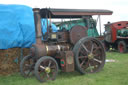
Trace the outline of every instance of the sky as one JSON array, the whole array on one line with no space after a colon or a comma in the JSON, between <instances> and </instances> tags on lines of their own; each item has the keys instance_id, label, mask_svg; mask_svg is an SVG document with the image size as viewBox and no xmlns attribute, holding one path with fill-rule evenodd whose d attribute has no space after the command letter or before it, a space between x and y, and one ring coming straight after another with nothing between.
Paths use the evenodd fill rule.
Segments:
<instances>
[{"instance_id":1,"label":"sky","mask_svg":"<svg viewBox=\"0 0 128 85\"><path fill-rule=\"evenodd\" d=\"M48 7L53 8L65 8L80 9L107 9L113 11L113 14L108 16L109 15L101 16L101 23L103 28L103 25L107 23L108 21L112 22L123 21L127 21L128 19L128 0L0 0L0 4L19 4L26 5L30 6L34 8L36 7L43 8L47 8L45 7L50 8Z\"/></svg>"}]
</instances>

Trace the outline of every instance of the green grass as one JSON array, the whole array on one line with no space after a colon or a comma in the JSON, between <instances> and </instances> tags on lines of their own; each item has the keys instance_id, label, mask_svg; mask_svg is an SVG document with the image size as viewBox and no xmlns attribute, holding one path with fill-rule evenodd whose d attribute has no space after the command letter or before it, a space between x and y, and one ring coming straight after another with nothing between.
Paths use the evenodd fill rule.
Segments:
<instances>
[{"instance_id":1,"label":"green grass","mask_svg":"<svg viewBox=\"0 0 128 85\"><path fill-rule=\"evenodd\" d=\"M80 75L78 72L66 73L59 73L56 80L54 81L50 81L45 83L41 83L37 80L36 79L35 77L29 78L26 79L22 77L19 73L16 73L12 75L8 76L0 76L0 85L128 85L128 54L122 54L115 52L111 52L107 53L107 59L113 59L117 61L115 62L107 62L105 65L105 66L101 72L93 74Z\"/></svg>"}]
</instances>

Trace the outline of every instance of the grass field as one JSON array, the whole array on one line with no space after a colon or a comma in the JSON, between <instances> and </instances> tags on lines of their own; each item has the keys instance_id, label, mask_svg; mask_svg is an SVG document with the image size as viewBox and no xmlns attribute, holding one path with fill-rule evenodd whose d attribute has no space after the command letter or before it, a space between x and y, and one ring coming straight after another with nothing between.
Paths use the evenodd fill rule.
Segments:
<instances>
[{"instance_id":1,"label":"grass field","mask_svg":"<svg viewBox=\"0 0 128 85\"><path fill-rule=\"evenodd\" d=\"M26 79L22 77L19 73L14 73L13 75L7 76L0 76L0 85L128 85L128 54L122 54L115 52L108 52L107 55L107 59L113 59L116 61L114 62L108 62L106 63L104 68L101 72L93 74L80 75L78 72L66 73L59 73L59 75L58 75L56 80L54 81L50 81L45 83L41 83L38 81L37 81L35 77L29 78Z\"/></svg>"}]
</instances>

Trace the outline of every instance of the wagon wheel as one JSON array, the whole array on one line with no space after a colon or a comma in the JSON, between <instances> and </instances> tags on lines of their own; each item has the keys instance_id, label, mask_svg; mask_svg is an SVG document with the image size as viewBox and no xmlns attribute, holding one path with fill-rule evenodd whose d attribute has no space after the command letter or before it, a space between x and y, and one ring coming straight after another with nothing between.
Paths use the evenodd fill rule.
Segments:
<instances>
[{"instance_id":1,"label":"wagon wheel","mask_svg":"<svg viewBox=\"0 0 128 85\"><path fill-rule=\"evenodd\" d=\"M126 44L124 41L119 41L118 46L118 51L121 53L125 53L127 51Z\"/></svg>"},{"instance_id":2,"label":"wagon wheel","mask_svg":"<svg viewBox=\"0 0 128 85\"><path fill-rule=\"evenodd\" d=\"M93 73L98 72L104 67L105 61L105 51L101 42L98 40L94 38L89 38L83 37L85 38L80 39L76 44L73 49L73 51L75 55L75 60L74 58L76 66L76 70L77 70L82 74L89 73Z\"/></svg>"},{"instance_id":3,"label":"wagon wheel","mask_svg":"<svg viewBox=\"0 0 128 85\"><path fill-rule=\"evenodd\" d=\"M27 56L25 56L20 63L20 71L23 77L24 75L25 79L27 77L31 77L33 74L34 66L34 62L33 58L29 55Z\"/></svg>"},{"instance_id":4,"label":"wagon wheel","mask_svg":"<svg viewBox=\"0 0 128 85\"><path fill-rule=\"evenodd\" d=\"M55 59L51 57L47 56L43 56L45 57L41 57L37 62L35 65L35 69L34 67L35 71L34 72L37 79L41 82L45 82L49 80L55 80L56 77L58 73L58 65Z\"/></svg>"}]
</instances>

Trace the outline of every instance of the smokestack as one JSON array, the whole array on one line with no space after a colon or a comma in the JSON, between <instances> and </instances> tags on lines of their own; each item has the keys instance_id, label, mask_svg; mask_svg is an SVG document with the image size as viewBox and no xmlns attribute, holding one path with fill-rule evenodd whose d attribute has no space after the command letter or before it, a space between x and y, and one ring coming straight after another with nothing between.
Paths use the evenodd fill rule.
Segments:
<instances>
[{"instance_id":1,"label":"smokestack","mask_svg":"<svg viewBox=\"0 0 128 85\"><path fill-rule=\"evenodd\" d=\"M41 27L42 29L41 25L41 21L40 10L39 8L33 8L34 16L35 29L36 35L36 42L37 44L41 44L42 42L42 32Z\"/></svg>"}]
</instances>

